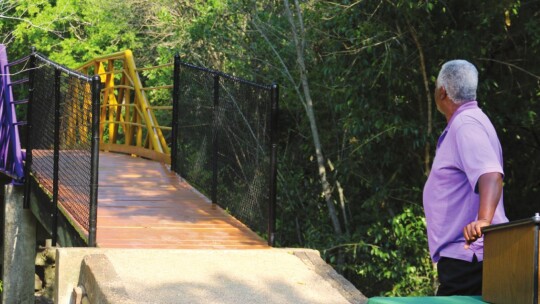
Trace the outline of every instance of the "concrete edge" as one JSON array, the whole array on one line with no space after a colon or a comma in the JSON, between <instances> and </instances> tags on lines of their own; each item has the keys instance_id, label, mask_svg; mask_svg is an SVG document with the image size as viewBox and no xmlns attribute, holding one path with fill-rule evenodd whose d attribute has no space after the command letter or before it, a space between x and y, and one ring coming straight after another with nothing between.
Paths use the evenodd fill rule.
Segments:
<instances>
[{"instance_id":1,"label":"concrete edge","mask_svg":"<svg viewBox=\"0 0 540 304\"><path fill-rule=\"evenodd\" d=\"M351 283L341 275L332 267L325 262L320 256L319 251L310 249L279 249L282 250L286 250L301 260L308 268L316 273L320 276L339 292L341 295L351 303L358 304L365 304L368 302L368 298L364 295Z\"/></svg>"},{"instance_id":2,"label":"concrete edge","mask_svg":"<svg viewBox=\"0 0 540 304\"><path fill-rule=\"evenodd\" d=\"M90 253L89 250L68 248L57 248L56 251L55 284L54 303L59 304L70 304L74 302L71 300L73 290L77 287L77 283L79 279L82 259Z\"/></svg>"},{"instance_id":3,"label":"concrete edge","mask_svg":"<svg viewBox=\"0 0 540 304\"><path fill-rule=\"evenodd\" d=\"M62 248L56 248L56 263L55 272L56 270L55 280L54 303L59 304L73 304L74 302L72 296L74 288L78 287L78 283L81 275L81 266L84 258L89 255L106 253L107 251L100 248L76 247L72 247Z\"/></svg>"},{"instance_id":4,"label":"concrete edge","mask_svg":"<svg viewBox=\"0 0 540 304\"><path fill-rule=\"evenodd\" d=\"M84 257L81 266L79 282L79 286L83 286L90 303L98 303L109 304L118 303L133 304L135 303L129 296L123 283L109 259L103 254L92 254Z\"/></svg>"}]
</instances>

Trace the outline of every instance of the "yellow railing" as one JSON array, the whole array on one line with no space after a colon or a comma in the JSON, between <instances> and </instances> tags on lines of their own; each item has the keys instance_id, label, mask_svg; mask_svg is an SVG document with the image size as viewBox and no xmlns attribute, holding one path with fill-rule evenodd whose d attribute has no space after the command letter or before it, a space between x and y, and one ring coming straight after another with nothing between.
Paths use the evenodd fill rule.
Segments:
<instances>
[{"instance_id":1,"label":"yellow railing","mask_svg":"<svg viewBox=\"0 0 540 304\"><path fill-rule=\"evenodd\" d=\"M111 151L136 155L164 162L170 164L170 150L163 134L163 130L171 130L170 126L161 126L156 118L154 110L172 110L172 106L152 106L147 97L146 92L150 90L172 89L172 85L149 87L143 87L138 71L163 68L173 64L140 69L136 68L135 62L131 50L126 51L95 58L76 69L88 75L100 75L102 85L102 101L100 119L100 150Z\"/></svg>"}]
</instances>

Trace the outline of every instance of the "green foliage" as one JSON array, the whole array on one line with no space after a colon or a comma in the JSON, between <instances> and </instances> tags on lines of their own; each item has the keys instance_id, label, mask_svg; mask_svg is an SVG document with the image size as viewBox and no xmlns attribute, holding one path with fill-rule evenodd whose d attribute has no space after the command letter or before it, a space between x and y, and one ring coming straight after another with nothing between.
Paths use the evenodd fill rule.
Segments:
<instances>
[{"instance_id":1,"label":"green foliage","mask_svg":"<svg viewBox=\"0 0 540 304\"><path fill-rule=\"evenodd\" d=\"M341 205L337 183L341 185L345 198L340 213L343 227L351 234L335 236L328 224L328 215L321 198L308 125L299 108L298 93L288 79L277 74L283 87L281 123L291 128L283 130L283 162L280 199L284 214L280 220L284 245L296 244L320 249L354 243L363 250L363 258L356 259L359 250L328 250L325 255L328 261L336 265L368 295L387 294L396 295L433 294L435 282L426 247L425 232L413 234L416 252L406 265L395 266L389 261L397 255L383 240L395 240L395 218L402 214L414 214L413 219L422 219L421 191L434 151L434 145L446 122L431 103L431 113L429 104L436 74L444 61L455 58L465 58L475 63L481 72L479 99L481 106L492 118L499 132L504 149L506 163L505 194L507 212L511 219L529 217L536 207L533 196L538 186L538 174L527 167L526 162L536 163L539 155L535 139L537 104L539 87L537 50L530 47L538 42L537 34L527 31L533 28L537 30L538 8L529 2L526 13L518 2L457 1L450 3L436 1L420 2L411 1L338 3L338 2L303 2L307 46L306 57L313 96L317 96L316 107L323 145L336 190L334 194L337 206ZM259 12L258 17L272 27L272 34L278 37L272 40L288 67L294 68L290 39L286 39L288 26L279 19L280 7L272 11ZM507 26L503 15L510 9L511 26ZM351 265L359 265L358 278L350 271ZM399 248L407 252L407 243L404 239ZM423 72L427 76L428 92L424 86ZM517 111L508 112L508 100ZM281 67L274 59L272 66ZM422 66L420 52L425 58ZM412 275L406 271L419 271Z\"/></svg>"},{"instance_id":2,"label":"green foliage","mask_svg":"<svg viewBox=\"0 0 540 304\"><path fill-rule=\"evenodd\" d=\"M386 223L377 222L370 227L363 227L353 239L362 240L354 244L347 244L344 252L351 262L343 264L343 271L359 286L363 286L362 291L367 294L375 295L379 292L385 296L418 296L433 295L433 285L435 273L428 256L425 232L425 221L421 215L421 210L412 210L415 208L405 208L403 213L397 215L392 219L388 219Z\"/></svg>"},{"instance_id":3,"label":"green foliage","mask_svg":"<svg viewBox=\"0 0 540 304\"><path fill-rule=\"evenodd\" d=\"M4 33L12 42L9 46L10 52L16 54L28 54L30 46L34 46L38 52L48 55L51 59L70 67L75 67L99 55L108 54L129 48L135 48L139 45L136 43L137 29L133 24L129 5L123 2L118 2L111 6L111 2L103 0L60 0L56 1L42 0L21 0L16 2L16 7L7 11L20 21L8 20L8 27Z\"/></svg>"}]
</instances>

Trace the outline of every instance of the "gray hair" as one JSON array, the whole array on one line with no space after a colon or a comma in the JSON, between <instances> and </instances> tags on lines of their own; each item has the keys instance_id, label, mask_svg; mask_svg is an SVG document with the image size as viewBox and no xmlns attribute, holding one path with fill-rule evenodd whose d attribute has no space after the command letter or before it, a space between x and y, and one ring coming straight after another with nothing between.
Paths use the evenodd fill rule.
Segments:
<instances>
[{"instance_id":1,"label":"gray hair","mask_svg":"<svg viewBox=\"0 0 540 304\"><path fill-rule=\"evenodd\" d=\"M462 104L468 101L476 100L476 93L478 82L478 72L474 65L465 60L453 60L445 63L442 67L437 78L437 88L444 87L450 99L457 104Z\"/></svg>"}]
</instances>

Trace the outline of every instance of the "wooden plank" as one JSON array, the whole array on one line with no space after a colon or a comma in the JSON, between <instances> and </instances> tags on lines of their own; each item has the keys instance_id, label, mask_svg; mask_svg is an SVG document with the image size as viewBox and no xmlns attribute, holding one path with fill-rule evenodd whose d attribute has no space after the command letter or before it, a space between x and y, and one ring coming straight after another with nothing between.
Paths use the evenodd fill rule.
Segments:
<instances>
[{"instance_id":1,"label":"wooden plank","mask_svg":"<svg viewBox=\"0 0 540 304\"><path fill-rule=\"evenodd\" d=\"M147 158L166 163L170 164L170 156L166 154L147 149L142 147L136 146L129 146L120 144L104 143L100 143L100 149L105 151L109 151L122 153L138 155Z\"/></svg>"},{"instance_id":2,"label":"wooden plank","mask_svg":"<svg viewBox=\"0 0 540 304\"><path fill-rule=\"evenodd\" d=\"M122 154L101 152L99 162L99 180L97 232L97 242L99 247L130 248L203 248L207 249L234 248L269 248L263 239L218 206L211 204L209 200L172 172L167 165L149 160ZM89 154L84 151L64 151L61 156L65 163L69 163L75 169L63 171L63 179L59 192L65 203L65 207L71 206L69 210L63 209L64 213L69 214L83 208L89 208L75 201L71 202L80 189L69 184L72 174L74 181L79 173L75 161ZM50 171L47 164L52 156L52 150L34 150L35 154L34 163ZM41 178L42 184L52 191L52 173L36 172ZM81 232L87 234L85 228L77 227Z\"/></svg>"},{"instance_id":3,"label":"wooden plank","mask_svg":"<svg viewBox=\"0 0 540 304\"><path fill-rule=\"evenodd\" d=\"M156 248L165 249L200 249L212 250L227 249L268 249L268 246L264 245L260 245L255 243L235 244L213 244L209 243L201 244L200 243L194 244L190 243L168 244L155 244L137 243L133 242L123 243L106 242L99 244L100 247L107 248L131 248L152 249Z\"/></svg>"},{"instance_id":4,"label":"wooden plank","mask_svg":"<svg viewBox=\"0 0 540 304\"><path fill-rule=\"evenodd\" d=\"M534 273L535 253L535 232L538 228L532 224L527 225L521 225L509 228L490 231L485 233L484 240L483 286L482 291L483 299L491 303L533 303L535 288L535 278L538 274Z\"/></svg>"},{"instance_id":5,"label":"wooden plank","mask_svg":"<svg viewBox=\"0 0 540 304\"><path fill-rule=\"evenodd\" d=\"M112 248L163 248L238 249L269 248L263 239L218 206L211 204L209 200L168 170L168 166L152 161L120 154L101 152L100 159L97 232L97 247Z\"/></svg>"}]
</instances>

